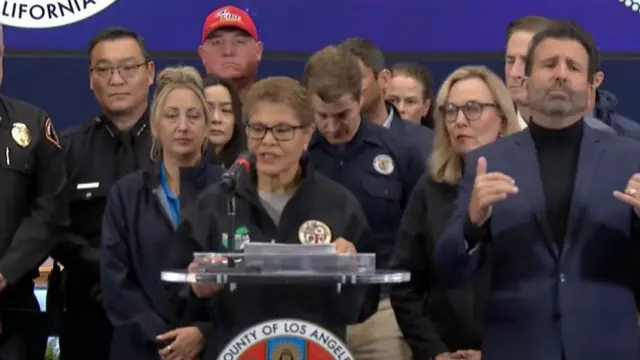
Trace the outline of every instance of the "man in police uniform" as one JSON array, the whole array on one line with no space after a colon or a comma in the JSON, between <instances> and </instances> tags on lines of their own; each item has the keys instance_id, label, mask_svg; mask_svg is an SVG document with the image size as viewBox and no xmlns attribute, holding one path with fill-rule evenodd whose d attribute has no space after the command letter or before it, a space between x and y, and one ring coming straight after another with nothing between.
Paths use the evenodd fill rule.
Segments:
<instances>
[{"instance_id":1,"label":"man in police uniform","mask_svg":"<svg viewBox=\"0 0 640 360\"><path fill-rule=\"evenodd\" d=\"M64 156L52 122L46 113L30 104L0 95L0 145L2 154L0 164L0 360L42 360L45 353L48 329L44 325L39 314L40 309L34 293L33 279L39 275L38 267L48 256L54 245L54 241L68 223L67 201L64 190L66 181L64 166ZM2 79L2 58L4 51L2 30L0 26L0 83Z\"/></svg>"},{"instance_id":2,"label":"man in police uniform","mask_svg":"<svg viewBox=\"0 0 640 360\"><path fill-rule=\"evenodd\" d=\"M369 121L360 112L362 89L362 74L356 58L348 51L335 47L327 47L314 54L306 64L303 81L308 90L318 130L311 139L308 149L309 156L315 169L350 190L358 200L363 208L376 242L376 257L379 266L386 267L393 251L397 231L409 196L415 184L427 166L419 148L385 128ZM358 360L396 359L401 360L410 358L409 347L404 343L388 298L388 292L383 288L380 304L376 300L374 306L377 312L363 324L349 327L347 334L348 346Z\"/></svg>"},{"instance_id":3,"label":"man in police uniform","mask_svg":"<svg viewBox=\"0 0 640 360\"><path fill-rule=\"evenodd\" d=\"M62 243L55 251L54 258L64 265L63 295L65 308L60 335L61 356L66 360L108 359L111 340L112 327L102 307L99 280L99 250L102 217L109 189L117 180L126 175L148 165L151 141L147 111L148 106L149 88L155 76L155 68L145 48L143 39L135 33L123 28L110 28L102 31L90 42L89 53L90 86L103 110L103 115L62 133L62 141L65 147L67 172L69 176L69 185L71 226Z\"/></svg>"},{"instance_id":4,"label":"man in police uniform","mask_svg":"<svg viewBox=\"0 0 640 360\"><path fill-rule=\"evenodd\" d=\"M338 47L342 50L350 52L357 60L363 78L361 111L366 117L368 121L381 125L393 133L418 147L423 155L423 160L426 164L433 148L434 134L432 130L401 118L399 111L390 103L385 101L384 94L384 87L391 77L391 72L385 68L385 60L383 52L370 40L358 37L353 37L345 40Z\"/></svg>"}]
</instances>

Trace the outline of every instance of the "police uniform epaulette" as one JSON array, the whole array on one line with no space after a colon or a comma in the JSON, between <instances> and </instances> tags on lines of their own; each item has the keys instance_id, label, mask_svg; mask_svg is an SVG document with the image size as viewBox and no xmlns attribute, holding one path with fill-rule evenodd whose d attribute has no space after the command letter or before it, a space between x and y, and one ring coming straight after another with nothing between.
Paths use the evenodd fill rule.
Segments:
<instances>
[{"instance_id":1,"label":"police uniform epaulette","mask_svg":"<svg viewBox=\"0 0 640 360\"><path fill-rule=\"evenodd\" d=\"M44 124L44 121L47 117L46 113L40 108L28 102L3 95L0 95L0 101L6 106L8 111L21 114L21 121L28 121L28 119L40 119ZM43 124L27 124L34 127L39 128ZM17 120L11 118L7 119L11 122Z\"/></svg>"},{"instance_id":2,"label":"police uniform epaulette","mask_svg":"<svg viewBox=\"0 0 640 360\"><path fill-rule=\"evenodd\" d=\"M88 131L91 127L96 125L99 121L100 117L95 117L90 120L66 129L62 131L60 135L61 139L67 139L72 136L78 134Z\"/></svg>"}]
</instances>

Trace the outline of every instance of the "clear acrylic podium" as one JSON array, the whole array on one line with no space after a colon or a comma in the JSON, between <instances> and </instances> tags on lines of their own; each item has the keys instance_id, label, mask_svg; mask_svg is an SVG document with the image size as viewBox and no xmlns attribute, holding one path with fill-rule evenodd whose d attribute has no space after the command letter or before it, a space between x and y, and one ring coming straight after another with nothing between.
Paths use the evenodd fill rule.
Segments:
<instances>
[{"instance_id":1,"label":"clear acrylic podium","mask_svg":"<svg viewBox=\"0 0 640 360\"><path fill-rule=\"evenodd\" d=\"M315 286L336 286L337 294L345 294L351 286L378 284L402 283L410 280L409 272L376 269L376 254L341 255L335 253L335 249L324 245L286 246L281 247L266 245L261 249L259 244L244 249L244 252L222 253L194 253L195 269L167 271L162 272L162 280L167 282L188 283L207 283L225 285L231 293L244 286L294 285ZM274 319L249 326L227 342L216 357L219 360L235 360L290 359L303 360L326 359L355 359L342 339L337 336L328 329L301 319L287 317Z\"/></svg>"},{"instance_id":2,"label":"clear acrylic podium","mask_svg":"<svg viewBox=\"0 0 640 360\"><path fill-rule=\"evenodd\" d=\"M319 285L336 284L338 292L345 285L368 284L387 284L408 282L411 276L409 272L376 269L376 254L364 254L348 255L325 253L301 253L296 251L288 253L194 253L194 261L197 265L196 271L178 270L163 271L161 275L163 281L183 283L212 283L229 285L232 292L237 286L245 284L280 284Z\"/></svg>"}]
</instances>

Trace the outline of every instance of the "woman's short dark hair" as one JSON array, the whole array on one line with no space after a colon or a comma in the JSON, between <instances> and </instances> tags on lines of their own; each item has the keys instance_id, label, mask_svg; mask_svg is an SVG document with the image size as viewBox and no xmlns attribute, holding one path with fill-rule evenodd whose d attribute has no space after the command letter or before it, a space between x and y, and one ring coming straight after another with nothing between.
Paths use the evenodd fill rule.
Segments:
<instances>
[{"instance_id":1,"label":"woman's short dark hair","mask_svg":"<svg viewBox=\"0 0 640 360\"><path fill-rule=\"evenodd\" d=\"M246 150L246 137L242 120L242 105L239 93L233 84L227 80L214 75L208 74L203 78L203 87L205 88L216 86L223 86L229 91L231 99L232 110L234 118L233 134L227 143L223 145L223 146L219 153L213 157L216 163L221 164L226 168L230 167L242 151Z\"/></svg>"}]
</instances>

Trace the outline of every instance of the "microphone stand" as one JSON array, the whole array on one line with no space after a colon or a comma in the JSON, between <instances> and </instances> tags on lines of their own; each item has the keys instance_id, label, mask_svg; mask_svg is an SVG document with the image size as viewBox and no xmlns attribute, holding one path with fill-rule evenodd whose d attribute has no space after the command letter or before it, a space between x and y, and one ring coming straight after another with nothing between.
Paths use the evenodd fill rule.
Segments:
<instances>
[{"instance_id":1,"label":"microphone stand","mask_svg":"<svg viewBox=\"0 0 640 360\"><path fill-rule=\"evenodd\" d=\"M240 246L239 246L235 232L236 220L236 200L235 191L234 191L227 194L227 215L229 222L229 231L230 229L229 237L232 237L229 243L233 252L239 251Z\"/></svg>"},{"instance_id":2,"label":"microphone stand","mask_svg":"<svg viewBox=\"0 0 640 360\"><path fill-rule=\"evenodd\" d=\"M229 252L233 253L240 252L240 247L242 239L238 240L235 232L236 220L236 194L235 190L236 184L235 178L226 190L227 200L227 216L229 223L229 231L228 240ZM236 259L229 257L228 256L226 268L236 268ZM236 290L236 283L228 283L230 293Z\"/></svg>"}]
</instances>

